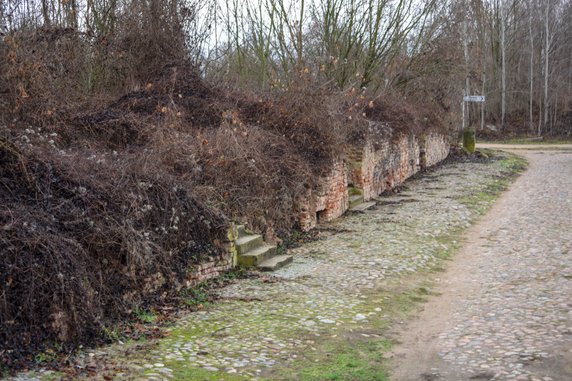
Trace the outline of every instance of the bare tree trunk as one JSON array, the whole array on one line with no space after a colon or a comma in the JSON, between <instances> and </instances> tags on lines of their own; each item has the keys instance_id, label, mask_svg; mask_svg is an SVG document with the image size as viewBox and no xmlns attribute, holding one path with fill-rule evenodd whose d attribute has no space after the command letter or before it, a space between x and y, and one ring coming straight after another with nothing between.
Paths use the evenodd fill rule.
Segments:
<instances>
[{"instance_id":1,"label":"bare tree trunk","mask_svg":"<svg viewBox=\"0 0 572 381\"><path fill-rule=\"evenodd\" d=\"M532 27L532 17L533 13L532 6L532 0L529 0L529 27L530 49L530 74L529 79L530 83L529 100L529 127L532 133L534 129L533 120L533 93L534 87L533 83L534 79L534 39Z\"/></svg>"},{"instance_id":2,"label":"bare tree trunk","mask_svg":"<svg viewBox=\"0 0 572 381\"><path fill-rule=\"evenodd\" d=\"M551 125L552 132L557 124L558 116L558 97L559 93L557 92L556 91L554 98L554 104L552 116ZM558 131L555 132L558 133Z\"/></svg>"},{"instance_id":3,"label":"bare tree trunk","mask_svg":"<svg viewBox=\"0 0 572 381\"><path fill-rule=\"evenodd\" d=\"M482 76L481 95L485 96L486 88L486 41L487 37L486 28L482 27L482 32ZM485 111L486 101L481 104L481 131L484 130Z\"/></svg>"},{"instance_id":4,"label":"bare tree trunk","mask_svg":"<svg viewBox=\"0 0 572 381\"><path fill-rule=\"evenodd\" d=\"M486 102L482 102L481 105L481 122L480 127L481 125L481 131L484 130L485 110L485 108ZM482 77L482 81L481 94L484 95L485 93L485 89L486 75L484 69L483 70Z\"/></svg>"},{"instance_id":5,"label":"bare tree trunk","mask_svg":"<svg viewBox=\"0 0 572 381\"><path fill-rule=\"evenodd\" d=\"M49 7L47 0L42 0L42 16L44 21L44 25L48 27L51 25L51 21Z\"/></svg>"},{"instance_id":6,"label":"bare tree trunk","mask_svg":"<svg viewBox=\"0 0 572 381\"><path fill-rule=\"evenodd\" d=\"M541 136L542 134L542 103L539 102L539 107L538 124L538 136Z\"/></svg>"},{"instance_id":7,"label":"bare tree trunk","mask_svg":"<svg viewBox=\"0 0 572 381\"><path fill-rule=\"evenodd\" d=\"M468 28L466 19L463 23L463 47L465 66L465 84L464 95L470 95L469 68L469 64L470 64L469 60L468 33ZM466 105L467 114L466 116L469 122L468 125L469 127L471 125L470 120L470 109L469 105Z\"/></svg>"},{"instance_id":8,"label":"bare tree trunk","mask_svg":"<svg viewBox=\"0 0 572 381\"><path fill-rule=\"evenodd\" d=\"M506 57L505 34L505 25L504 4L504 0L500 0L500 11L501 33L501 69L501 130L504 131L505 127L506 105Z\"/></svg>"},{"instance_id":9,"label":"bare tree trunk","mask_svg":"<svg viewBox=\"0 0 572 381\"><path fill-rule=\"evenodd\" d=\"M298 64L299 69L301 69L303 61L303 34L304 16L305 4L304 0L301 1L300 10L300 15L297 33L297 49L296 47L297 53L297 66Z\"/></svg>"},{"instance_id":10,"label":"bare tree trunk","mask_svg":"<svg viewBox=\"0 0 572 381\"><path fill-rule=\"evenodd\" d=\"M549 78L549 52L550 48L549 23L549 16L550 0L546 0L545 19L545 51L544 80L544 128L546 129L548 124L549 112L548 90Z\"/></svg>"}]
</instances>

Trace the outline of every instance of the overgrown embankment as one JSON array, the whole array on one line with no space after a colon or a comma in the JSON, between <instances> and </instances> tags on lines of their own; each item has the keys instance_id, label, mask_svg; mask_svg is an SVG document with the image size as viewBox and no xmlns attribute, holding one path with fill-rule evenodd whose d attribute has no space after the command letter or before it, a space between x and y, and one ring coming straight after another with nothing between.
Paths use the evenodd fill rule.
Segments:
<instances>
[{"instance_id":1,"label":"overgrown embankment","mask_svg":"<svg viewBox=\"0 0 572 381\"><path fill-rule=\"evenodd\" d=\"M142 71L128 41L116 41L108 47L114 54L102 54L98 73L83 59L81 48L94 42L71 29L45 29L8 36L0 46L1 90L8 95L0 104L0 283L0 360L9 367L17 367L30 361L37 352L44 349L69 350L82 343L109 340L109 327L141 306L165 299L185 285L186 269L222 252L229 221L241 221L268 235L286 236L297 226L298 195L316 186L316 180L351 144L358 144L371 134L370 124L384 122L397 133L424 132L430 119L432 128L440 128L439 119L430 111L414 112L390 98L373 100L364 93L335 91L315 87L310 76L302 75L286 89L256 94L206 83L185 59L172 54L166 62L152 61L154 66ZM101 78L102 89L85 88L95 74L113 75L124 82L113 87Z\"/></svg>"},{"instance_id":2,"label":"overgrown embankment","mask_svg":"<svg viewBox=\"0 0 572 381\"><path fill-rule=\"evenodd\" d=\"M177 380L315 380L336 379L387 380L387 354L395 341L394 331L433 291L435 280L462 243L463 231L490 207L525 163L503 153L492 160L483 159L449 163L410 181L396 193L380 199L376 208L363 214L352 214L329 224L320 233L320 239L291 250L297 259L291 266L281 269L271 277L241 280L217 291L219 299L216 304L205 304L202 310L181 316L162 339L107 347L81 354L70 373L76 378L113 377L119 373L130 379L168 377Z\"/></svg>"}]
</instances>

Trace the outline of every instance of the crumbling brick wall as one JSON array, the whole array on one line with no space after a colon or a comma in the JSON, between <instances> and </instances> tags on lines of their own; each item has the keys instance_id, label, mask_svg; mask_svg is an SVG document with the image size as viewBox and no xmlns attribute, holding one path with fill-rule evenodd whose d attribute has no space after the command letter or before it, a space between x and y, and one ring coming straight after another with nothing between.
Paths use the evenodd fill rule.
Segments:
<instances>
[{"instance_id":1,"label":"crumbling brick wall","mask_svg":"<svg viewBox=\"0 0 572 381\"><path fill-rule=\"evenodd\" d=\"M185 285L187 287L192 287L202 282L219 276L227 272L233 268L232 259L230 253L225 252L218 255L210 257L208 261L197 265L193 268L191 268L187 274Z\"/></svg>"},{"instance_id":2,"label":"crumbling brick wall","mask_svg":"<svg viewBox=\"0 0 572 381\"><path fill-rule=\"evenodd\" d=\"M353 147L348 153L345 161L337 160L334 165L329 175L319 180L320 188L314 192L310 191L303 199L302 213L300 215L300 225L303 230L308 230L316 226L319 221L329 221L342 215L349 206L348 185L361 190L365 201L369 200L388 190L400 185L408 178L412 176L420 170L438 163L448 156L450 147L447 136L435 133L430 133L419 138L410 133L400 135L389 140L378 142L367 141L363 147Z\"/></svg>"},{"instance_id":3,"label":"crumbling brick wall","mask_svg":"<svg viewBox=\"0 0 572 381\"><path fill-rule=\"evenodd\" d=\"M365 201L370 200L385 191L393 188L401 184L424 167L434 165L446 158L449 152L449 143L447 137L439 134L431 133L419 139L412 134L403 134L390 140L374 143L369 141L362 147L353 147L346 157L335 160L329 172L318 180L318 188L309 191L300 197L300 211L299 219L302 230L309 230L319 223L332 220L343 215L349 206L348 186L353 186L362 190ZM191 286L224 273L233 267L232 252L228 250L219 255L211 257L208 261L197 266L189 271L186 285Z\"/></svg>"},{"instance_id":4,"label":"crumbling brick wall","mask_svg":"<svg viewBox=\"0 0 572 381\"><path fill-rule=\"evenodd\" d=\"M386 141L375 144L367 141L360 156L355 154L350 157L352 170L350 173L350 185L362 190L365 201L370 200L383 192L400 184L419 170L419 164L420 148L417 139L411 134L399 136L392 141Z\"/></svg>"},{"instance_id":5,"label":"crumbling brick wall","mask_svg":"<svg viewBox=\"0 0 572 381\"><path fill-rule=\"evenodd\" d=\"M318 188L314 191L309 191L302 201L301 213L299 219L302 230L309 230L314 227L321 221L330 221L342 215L347 209L349 205L349 196L347 191L348 177L348 171L346 165L346 161L341 159L335 160L330 172L325 176L319 179L318 184Z\"/></svg>"},{"instance_id":6,"label":"crumbling brick wall","mask_svg":"<svg viewBox=\"0 0 572 381\"><path fill-rule=\"evenodd\" d=\"M449 155L450 147L449 139L446 135L435 133L428 133L425 139L425 146L426 166L429 167L439 163L443 160Z\"/></svg>"}]
</instances>

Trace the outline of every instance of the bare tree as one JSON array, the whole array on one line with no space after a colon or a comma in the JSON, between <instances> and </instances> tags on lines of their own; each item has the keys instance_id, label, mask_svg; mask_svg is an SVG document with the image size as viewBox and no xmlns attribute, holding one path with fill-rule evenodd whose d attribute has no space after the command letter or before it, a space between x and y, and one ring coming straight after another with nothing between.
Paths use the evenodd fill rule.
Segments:
<instances>
[{"instance_id":1,"label":"bare tree","mask_svg":"<svg viewBox=\"0 0 572 381\"><path fill-rule=\"evenodd\" d=\"M549 59L551 40L549 25L550 0L546 0L545 9L545 17L544 21L545 29L544 63L544 128L546 129L548 125L549 107L548 89L549 81ZM539 129L539 135L542 133Z\"/></svg>"},{"instance_id":2,"label":"bare tree","mask_svg":"<svg viewBox=\"0 0 572 381\"><path fill-rule=\"evenodd\" d=\"M501 130L505 130L506 104L506 45L505 32L506 24L505 13L504 8L505 8L503 0L500 0L500 25L501 31L500 35L501 67Z\"/></svg>"},{"instance_id":3,"label":"bare tree","mask_svg":"<svg viewBox=\"0 0 572 381\"><path fill-rule=\"evenodd\" d=\"M532 132L534 127L533 122L533 113L534 81L534 46L533 23L533 15L532 6L533 0L528 0L528 30L530 46L529 75L529 127Z\"/></svg>"}]
</instances>

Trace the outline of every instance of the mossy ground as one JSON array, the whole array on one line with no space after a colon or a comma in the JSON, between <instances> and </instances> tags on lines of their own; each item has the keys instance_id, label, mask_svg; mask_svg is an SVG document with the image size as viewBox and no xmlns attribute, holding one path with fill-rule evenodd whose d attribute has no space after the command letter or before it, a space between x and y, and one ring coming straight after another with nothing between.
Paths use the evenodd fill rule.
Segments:
<instances>
[{"instance_id":1,"label":"mossy ground","mask_svg":"<svg viewBox=\"0 0 572 381\"><path fill-rule=\"evenodd\" d=\"M341 380L377 381L388 380L388 362L384 355L388 353L397 340L389 331L392 326L403 323L432 293L429 273L431 268L426 273L414 275L385 284L372 292L360 309L364 312L373 309L383 312L375 315L368 315L368 322L358 326L349 324L341 329L337 334L324 336L313 344L309 350L299 355L300 360L287 368L275 369L264 375L264 379L273 380L298 380L302 381Z\"/></svg>"},{"instance_id":2,"label":"mossy ground","mask_svg":"<svg viewBox=\"0 0 572 381\"><path fill-rule=\"evenodd\" d=\"M434 273L446 269L446 260L450 260L461 246L465 229L461 228L454 228L434 238L436 242L444 244L438 256L439 260L422 271L410 276L401 278L390 284L386 284L370 294L365 304L383 310L383 315L377 315L368 321L367 326L357 330L348 326L343 333L324 338L302 357L293 368L274 370L267 375L269 380L331 381L380 381L389 380L389 362L385 357L397 340L390 331L391 325L400 324L419 308L421 303L425 302L432 293L431 289L434 284ZM491 178L472 194L461 201L480 216L486 213L500 195L527 166L526 160L516 155L484 150L489 156L498 158L505 175L501 178Z\"/></svg>"},{"instance_id":3,"label":"mossy ground","mask_svg":"<svg viewBox=\"0 0 572 381\"><path fill-rule=\"evenodd\" d=\"M524 145L532 145L530 146L539 145L552 144L556 145L567 144L572 144L572 139L568 138L549 138L545 139L539 138L513 138L509 139L504 139L493 141L484 140L478 142L481 144L493 144Z\"/></svg>"},{"instance_id":4,"label":"mossy ground","mask_svg":"<svg viewBox=\"0 0 572 381\"><path fill-rule=\"evenodd\" d=\"M127 344L128 359L117 357L117 361L129 364L131 371L121 375L116 375L115 379L161 379L160 369L167 368L172 380L294 380L307 381L330 380L388 380L389 361L385 357L397 340L393 330L415 313L432 294L433 282L462 244L465 229L489 209L495 200L526 165L525 161L515 155L487 152L494 159L488 165L494 166L494 175L483 176L483 180L462 191L449 193L455 199L454 203L466 211L461 215L471 217L456 222L440 219L423 219L423 230L409 218L392 218L395 212L402 209L407 216L417 210L417 202L402 202L403 197L386 204L383 214L367 217L371 231L360 240L350 234L333 240L344 247L331 246L332 240L307 246L308 255L327 266L355 266L356 271L368 271L367 260L379 259L383 261L399 254L400 248L405 247L413 254L399 257L402 268L393 275L379 278L373 282L374 287L351 294L322 290L323 282L309 275L275 283L268 283L263 279L248 279L240 282L240 295L254 294L252 300L227 300L208 305L203 291L186 295L190 305L201 304L201 309L166 329L167 336L146 347L145 351L132 350L137 344ZM424 195L432 209L433 192L445 192L448 188L437 183L440 177L428 173L423 185L432 189ZM461 166L442 175L453 179L457 176L472 177ZM236 366L243 356L263 356L262 362ZM258 343L267 338L277 349L276 353ZM421 254L432 257L421 266L414 259ZM313 320L316 325L311 330L305 329L301 321ZM356 257L338 257L347 250L354 252ZM320 319L334 319L336 324L321 324ZM370 249L384 241L378 250L384 250L383 254ZM146 312L138 316L145 321L150 317ZM264 299L257 299L257 292L265 292ZM268 367L264 360L277 359ZM343 265L337 262L341 258L345 261L352 260ZM146 368L160 362L162 367ZM188 351L183 350L184 345L192 345ZM309 294L309 298L299 296Z\"/></svg>"},{"instance_id":5,"label":"mossy ground","mask_svg":"<svg viewBox=\"0 0 572 381\"><path fill-rule=\"evenodd\" d=\"M503 191L507 189L509 185L513 182L514 178L524 171L528 164L524 158L510 153L496 153L496 157L502 158L499 163L502 170L501 174L487 182L483 184L468 195L461 198L461 202L471 209L481 215L485 214ZM489 155L495 155L495 151L484 149L480 150Z\"/></svg>"}]
</instances>

